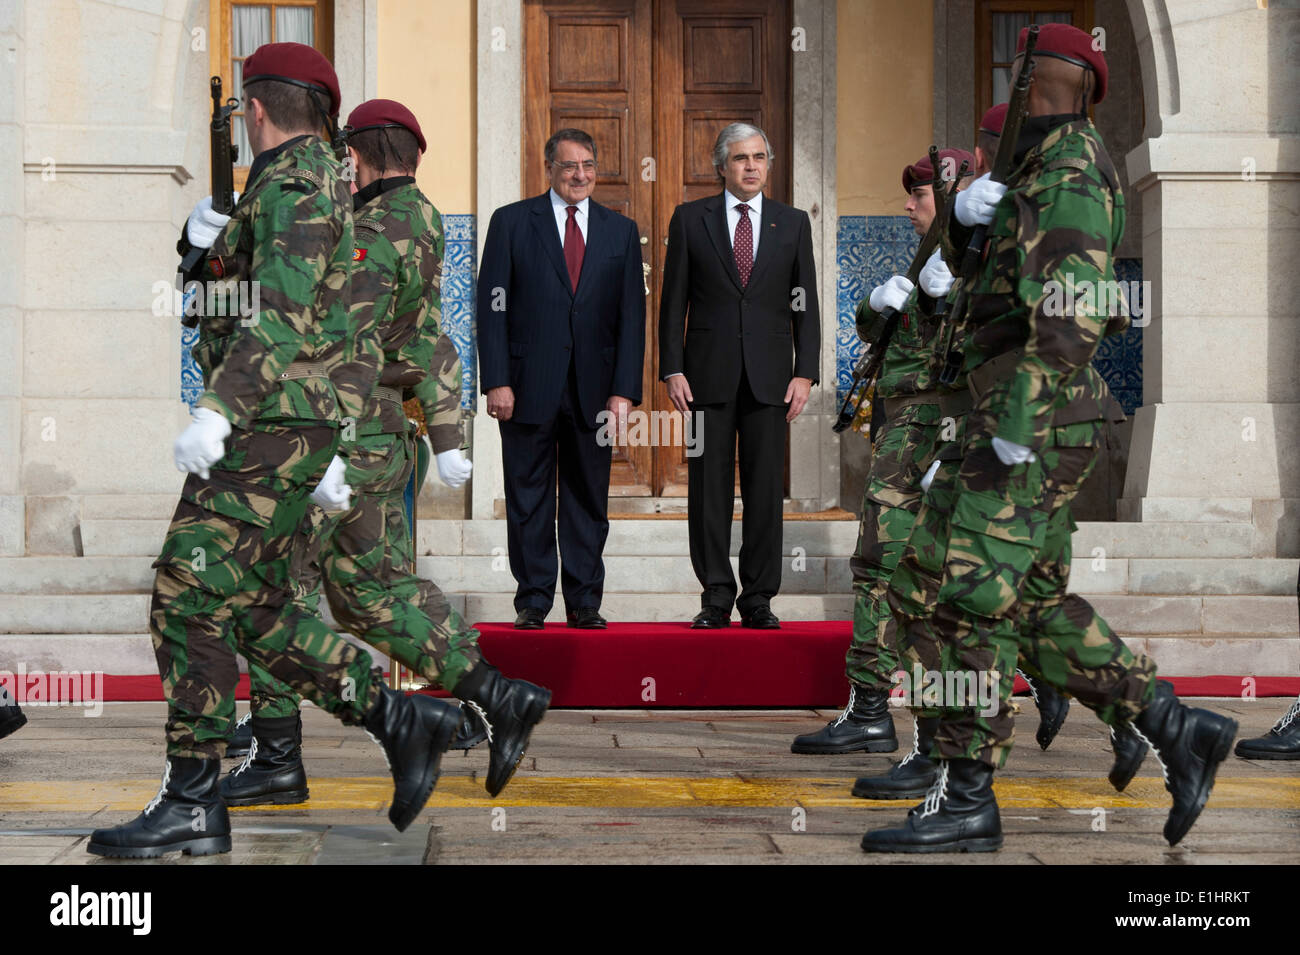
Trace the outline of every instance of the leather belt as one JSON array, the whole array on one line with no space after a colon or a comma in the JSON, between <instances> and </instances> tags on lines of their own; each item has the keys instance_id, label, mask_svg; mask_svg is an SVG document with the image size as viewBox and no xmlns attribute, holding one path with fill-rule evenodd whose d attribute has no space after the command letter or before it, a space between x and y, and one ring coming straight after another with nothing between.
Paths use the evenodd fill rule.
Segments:
<instances>
[{"instance_id":1,"label":"leather belt","mask_svg":"<svg viewBox=\"0 0 1300 955\"><path fill-rule=\"evenodd\" d=\"M390 401L401 405L403 401L401 394L398 390L386 386L376 385L374 389L374 395L377 399Z\"/></svg>"},{"instance_id":2,"label":"leather belt","mask_svg":"<svg viewBox=\"0 0 1300 955\"><path fill-rule=\"evenodd\" d=\"M295 380L316 377L330 378L326 364L319 362L292 362L289 367L278 376L279 380Z\"/></svg>"},{"instance_id":3,"label":"leather belt","mask_svg":"<svg viewBox=\"0 0 1300 955\"><path fill-rule=\"evenodd\" d=\"M973 400L969 392L957 391L942 394L932 390L909 396L886 397L884 401L886 418L892 420L903 408L914 405L937 405L942 416L954 416L968 412L973 406Z\"/></svg>"}]
</instances>

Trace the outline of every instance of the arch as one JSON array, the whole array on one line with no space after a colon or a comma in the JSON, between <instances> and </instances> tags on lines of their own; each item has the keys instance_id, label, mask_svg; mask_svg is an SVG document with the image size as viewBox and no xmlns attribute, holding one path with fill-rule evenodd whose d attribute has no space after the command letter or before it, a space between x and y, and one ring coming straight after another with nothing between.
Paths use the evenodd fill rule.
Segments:
<instances>
[{"instance_id":1,"label":"arch","mask_svg":"<svg viewBox=\"0 0 1300 955\"><path fill-rule=\"evenodd\" d=\"M1164 119L1180 113L1180 94L1177 55L1166 0L1126 0L1140 61L1145 107L1145 131L1147 139L1154 139L1162 135Z\"/></svg>"}]
</instances>

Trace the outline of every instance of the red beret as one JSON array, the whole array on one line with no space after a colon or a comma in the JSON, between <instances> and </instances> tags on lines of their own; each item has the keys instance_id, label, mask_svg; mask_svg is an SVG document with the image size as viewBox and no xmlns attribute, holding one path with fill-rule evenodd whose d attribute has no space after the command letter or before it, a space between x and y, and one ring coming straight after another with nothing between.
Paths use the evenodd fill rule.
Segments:
<instances>
[{"instance_id":1,"label":"red beret","mask_svg":"<svg viewBox=\"0 0 1300 955\"><path fill-rule=\"evenodd\" d=\"M905 192L910 193L913 187L935 183L935 173L928 154L915 163L905 167L902 174L902 183ZM959 149L942 149L938 154L942 165L946 165L945 160L952 159L952 171L955 176L963 161L969 163L967 175L973 175L976 163L975 157L972 153Z\"/></svg>"},{"instance_id":2,"label":"red beret","mask_svg":"<svg viewBox=\"0 0 1300 955\"><path fill-rule=\"evenodd\" d=\"M329 98L329 116L337 116L341 103L340 88L334 68L326 57L308 45L292 42L263 44L244 60L242 82L245 87L258 80L275 80L326 93Z\"/></svg>"},{"instance_id":3,"label":"red beret","mask_svg":"<svg viewBox=\"0 0 1300 955\"><path fill-rule=\"evenodd\" d=\"M421 153L426 152L427 145L418 122L412 112L405 106L395 101L386 99L372 99L357 106L348 117L347 130L350 134L370 129L398 127L407 129L415 136Z\"/></svg>"},{"instance_id":4,"label":"red beret","mask_svg":"<svg viewBox=\"0 0 1300 955\"><path fill-rule=\"evenodd\" d=\"M1005 120L1009 106L1006 102L990 108L983 116L979 125L979 132L986 133L996 136L1000 136Z\"/></svg>"},{"instance_id":5,"label":"red beret","mask_svg":"<svg viewBox=\"0 0 1300 955\"><path fill-rule=\"evenodd\" d=\"M1104 55L1101 51L1094 49L1093 37L1079 28L1063 23L1046 23L1040 25L1034 56L1051 56L1093 70L1096 76L1096 83L1092 101L1099 104L1107 92L1108 70ZM1020 31L1017 49L1018 54L1024 52L1028 33L1028 26Z\"/></svg>"}]
</instances>

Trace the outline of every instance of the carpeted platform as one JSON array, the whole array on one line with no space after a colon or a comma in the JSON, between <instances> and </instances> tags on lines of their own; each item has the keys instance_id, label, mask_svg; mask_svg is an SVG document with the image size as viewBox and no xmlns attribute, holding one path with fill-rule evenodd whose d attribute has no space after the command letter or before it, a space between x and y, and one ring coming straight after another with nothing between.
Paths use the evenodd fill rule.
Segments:
<instances>
[{"instance_id":1,"label":"carpeted platform","mask_svg":"<svg viewBox=\"0 0 1300 955\"><path fill-rule=\"evenodd\" d=\"M578 630L551 623L543 631L517 631L508 623L477 624L485 656L509 676L527 679L553 690L553 706L567 708L831 708L843 706L848 694L842 667L852 628L848 621L786 622L776 631L748 630L736 624L725 630L691 630L688 623L614 623L605 631ZM1242 698L1247 678L1233 674L1199 677L1170 677L1179 695ZM158 675L105 675L105 701L145 701L162 699ZM1300 693L1300 677L1256 677L1252 691L1256 697L1293 697ZM237 698L247 700L248 679L240 677ZM1025 683L1017 678L1017 692L1025 691Z\"/></svg>"}]
</instances>

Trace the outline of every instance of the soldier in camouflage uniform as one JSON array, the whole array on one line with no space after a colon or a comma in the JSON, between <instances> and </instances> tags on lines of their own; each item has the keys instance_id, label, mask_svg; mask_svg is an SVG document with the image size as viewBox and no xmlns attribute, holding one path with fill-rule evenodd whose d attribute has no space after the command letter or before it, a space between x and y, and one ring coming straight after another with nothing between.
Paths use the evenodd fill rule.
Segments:
<instances>
[{"instance_id":1,"label":"soldier in camouflage uniform","mask_svg":"<svg viewBox=\"0 0 1300 955\"><path fill-rule=\"evenodd\" d=\"M427 145L415 116L401 103L381 99L364 102L351 113L345 132L359 187L352 199L356 238L351 282L354 322L376 329L384 360L379 382L356 429L356 445L348 461L346 481L358 494L355 505L340 517L310 514L300 543L303 558L297 581L302 607L314 614L322 585L332 612L342 627L468 703L487 722L491 756L485 787L495 797L510 779L549 703L550 692L521 680L508 680L482 659L476 632L462 620L436 585L415 575L414 529L408 526L403 498L415 461L415 433L403 409L403 391L418 399L443 482L459 488L469 476L471 466L462 453L460 360L453 343L440 329L440 281L444 242L440 215L416 186L413 173ZM255 661L250 661L253 745L246 761L222 782L227 805L292 804L308 798L306 775L301 760L301 723L296 696Z\"/></svg>"},{"instance_id":2,"label":"soldier in camouflage uniform","mask_svg":"<svg viewBox=\"0 0 1300 955\"><path fill-rule=\"evenodd\" d=\"M899 560L921 502L923 473L942 448L956 449L960 417L970 403L965 391L938 387L929 366L939 322L931 317L935 301L900 275L877 287L857 308L858 335L870 345L879 336L879 313L891 305L903 314L888 344L874 388L876 400L884 404L883 421L873 420L873 444L857 544L851 563L854 597L853 639L846 655L846 675L850 683L850 701L839 717L817 732L796 737L790 749L794 753L893 752L898 745L889 705L889 692L899 664L891 628L885 629L890 616L885 598L886 584ZM905 208L919 237L928 231L936 213L934 185L943 181L928 155L903 169L902 184L908 199ZM954 175L964 161L973 169L976 157L963 150L941 150L941 166L951 166Z\"/></svg>"},{"instance_id":3,"label":"soldier in camouflage uniform","mask_svg":"<svg viewBox=\"0 0 1300 955\"><path fill-rule=\"evenodd\" d=\"M1162 762L1174 804L1164 832L1171 845L1183 838L1207 801L1217 767L1229 752L1236 722L1208 711L1184 707L1170 692L1158 692L1153 661L1130 653L1084 599L1064 593L1072 523L1067 505L1095 462L1104 408L1089 363L1109 323L1106 308L1082 290L1113 279L1112 257L1124 225L1123 197L1112 165L1085 110L1105 95L1106 63L1088 34L1064 24L1041 27L1025 125L1007 183L978 180L957 201L952 248L964 249L972 227L988 225L989 248L971 287L964 363L976 405L967 420L959 469L940 467L888 592L904 659L952 677L966 677L966 695L946 694L932 752L940 762L936 783L901 828L867 832L863 850L892 852L993 851L1003 842L991 776L1005 760L1012 740L1010 694L1017 655L1090 706L1107 722L1123 721L1150 744ZM1033 628L1017 626L1022 604L1043 607ZM992 713L970 698L976 686L992 692Z\"/></svg>"},{"instance_id":4,"label":"soldier in camouflage uniform","mask_svg":"<svg viewBox=\"0 0 1300 955\"><path fill-rule=\"evenodd\" d=\"M237 650L344 722L365 727L382 746L396 785L388 817L400 831L418 815L435 784L441 757L459 722L457 707L428 697L408 698L384 687L369 655L352 647L292 601L291 554L311 493L337 494L355 444L340 442L340 420L360 418L379 370L372 330L353 328L348 320L353 229L348 190L328 146L316 134L322 123L332 129L339 102L338 80L326 58L301 43L264 44L242 64L248 137L256 153L246 190L228 220L203 202L190 217L181 245L209 248L198 277L252 282L261 299L248 316L204 314L194 353L207 382L190 426L176 441L177 468L190 472L158 560L150 624L167 703L167 762L160 792L137 819L116 828L95 830L87 846L94 855L153 858L172 850L201 855L230 851L230 827L219 789L219 763L233 721Z\"/></svg>"}]
</instances>

